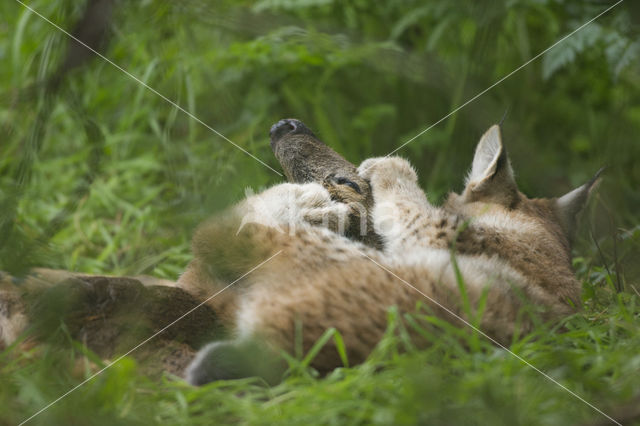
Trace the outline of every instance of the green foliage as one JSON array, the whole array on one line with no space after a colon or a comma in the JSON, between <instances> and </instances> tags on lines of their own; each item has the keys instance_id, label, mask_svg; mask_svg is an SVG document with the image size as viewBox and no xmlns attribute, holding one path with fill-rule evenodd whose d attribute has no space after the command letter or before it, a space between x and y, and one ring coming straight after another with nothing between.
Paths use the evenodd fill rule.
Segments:
<instances>
[{"instance_id":1,"label":"green foliage","mask_svg":"<svg viewBox=\"0 0 640 426\"><path fill-rule=\"evenodd\" d=\"M441 329L431 332L433 346L418 351L404 338L397 311L389 312L389 330L367 362L357 367L338 369L322 379L306 367L315 348L307 356L290 360L290 375L282 385L267 387L257 379L217 382L198 389L167 375L160 383L151 381L136 371L138 366L129 358L124 359L34 419L34 424L65 424L71 421L81 424L207 424L215 423L272 424L416 424L578 424L585 421L605 419L600 414L507 352L493 346L487 341L426 314L420 319ZM542 326L533 334L511 344L512 351L614 418L621 403L637 396L637 375L640 368L640 340L637 330L640 325L640 297L635 295L614 295L600 290L599 301L587 297L587 312L567 319L552 329ZM0 406L9 407L2 417L7 423L17 423L92 374L83 352L78 345L75 350L38 353L34 350L22 353L9 364L0 363L0 377L8 378L0 390ZM330 329L318 345L340 336ZM2 354L4 359L14 359L15 349ZM408 326L420 327L416 321L408 321ZM563 333L554 332L561 327L566 328Z\"/></svg>"},{"instance_id":2,"label":"green foliage","mask_svg":"<svg viewBox=\"0 0 640 426\"><path fill-rule=\"evenodd\" d=\"M296 117L306 122L322 139L354 163L392 151L608 7L610 3L576 0L434 1L217 1L117 1L105 56L278 171L268 143L268 128L281 117ZM14 1L0 3L0 233L0 269L18 274L35 265L98 273L123 274L147 273L174 280L190 259L189 237L196 224L214 212L241 198L247 185L257 189L283 179L99 57L68 73L54 92L43 89L65 57L69 38ZM503 133L522 191L533 196L559 195L587 180L602 164L609 167L576 245L575 267L584 281L586 312L566 321L567 332L559 334L542 329L512 345L514 351L608 413L637 396L639 311L640 191L640 87L637 6L627 1L408 144L398 154L411 158L432 201L437 203L448 190L460 188L479 135L508 111ZM443 331L429 350L400 354L391 349L404 343L390 336L364 366L340 369L321 381L301 365L285 383L271 390L251 381L219 383L197 390L171 378L156 384L139 373L133 360L125 359L37 418L36 423L120 424L241 422L246 423L331 423L564 424L599 418L597 413L510 356L475 338L465 350L452 330ZM17 423L90 375L86 355L77 344L73 349L0 353L0 423ZM84 2L33 0L29 5L67 30L83 15ZM341 335L329 331L325 339L341 343Z\"/></svg>"}]
</instances>

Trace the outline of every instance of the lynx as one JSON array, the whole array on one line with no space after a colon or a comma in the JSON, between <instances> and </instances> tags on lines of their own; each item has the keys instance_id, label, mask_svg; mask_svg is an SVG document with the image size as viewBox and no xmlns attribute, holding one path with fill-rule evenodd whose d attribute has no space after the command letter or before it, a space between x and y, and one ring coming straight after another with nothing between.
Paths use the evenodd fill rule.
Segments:
<instances>
[{"instance_id":1,"label":"lynx","mask_svg":"<svg viewBox=\"0 0 640 426\"><path fill-rule=\"evenodd\" d=\"M294 174L285 156L294 151L306 158L315 152L298 144L302 139L315 137L299 120L283 120L272 128L272 146L291 180L303 183L283 183L251 197L202 225L193 237L194 259L177 283L180 287L203 298L227 288L209 301L231 332L231 339L208 344L200 351L185 373L188 381L197 386L215 380L260 375L269 380L278 380L282 371L272 355L282 351L293 353L300 347L307 352L328 328L335 328L342 336L350 365L364 361L386 331L388 308L395 307L402 313L413 313L421 303L430 313L461 327L476 311L481 300L487 302L478 327L498 344L509 345L513 337L532 331L532 315L522 315L522 307L535 306L535 315L548 322L569 315L579 308L581 287L572 270L570 249L577 216L585 204L598 176L560 198L530 199L518 190L498 125L494 125L480 138L463 193L452 193L441 207L432 205L418 185L416 172L406 160L398 157L368 158L348 177L331 174L320 179L311 172ZM322 373L344 364L336 347L328 343L313 360L311 365Z\"/></svg>"}]
</instances>

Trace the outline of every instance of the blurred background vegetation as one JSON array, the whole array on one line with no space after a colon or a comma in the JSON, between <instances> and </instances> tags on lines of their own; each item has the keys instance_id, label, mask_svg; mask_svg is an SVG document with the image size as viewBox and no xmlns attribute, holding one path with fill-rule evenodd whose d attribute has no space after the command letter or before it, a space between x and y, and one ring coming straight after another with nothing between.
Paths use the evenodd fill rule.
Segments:
<instances>
[{"instance_id":1,"label":"blurred background vegetation","mask_svg":"<svg viewBox=\"0 0 640 426\"><path fill-rule=\"evenodd\" d=\"M328 144L356 164L368 157L387 154L614 3L610 2L553 0L353 2L265 0L257 2L139 1L94 0L90 2L34 1L28 4L55 23L82 38L115 63L279 171L268 143L268 127L280 118L295 117L304 121ZM242 197L246 186L256 189L283 179L107 62L95 56L17 2L7 0L0 8L0 88L2 233L0 267L15 273L33 264L90 272L149 273L174 279L189 259L188 240L194 226L214 211ZM593 217L604 251L612 250L614 239L632 240L626 247L637 247L640 236L637 226L640 203L640 141L639 6L626 1L398 151L412 160L432 201L437 203L447 191L460 189L479 135L508 111L503 133L523 191L531 196L557 196L589 179L603 164L609 166L597 201L606 211ZM88 4L96 8L94 15L82 20ZM582 246L590 258L593 242ZM626 257L624 251L617 254L619 266Z\"/></svg>"},{"instance_id":2,"label":"blurred background vegetation","mask_svg":"<svg viewBox=\"0 0 640 426\"><path fill-rule=\"evenodd\" d=\"M150 0L93 0L89 1L31 0L28 5L67 31L73 32L132 75L175 102L278 171L279 167L269 148L268 131L272 123L287 116L301 119L324 141L355 164L368 157L386 155L614 3L600 0L402 1L264 0L260 1ZM34 265L94 273L129 274L146 273L175 280L190 259L189 238L195 226L212 213L242 198L247 185L256 190L284 179L113 66L72 43L68 37L15 0L0 2L0 181L0 269L18 276ZM479 136L508 111L503 134L522 190L530 196L558 196L589 179L602 165L609 166L578 240L575 263L588 288L609 287L634 294L640 275L640 72L640 3L624 2L407 145L397 153L411 159L432 202L440 202L449 190L460 190ZM86 17L87 7L95 7L94 15Z\"/></svg>"}]
</instances>

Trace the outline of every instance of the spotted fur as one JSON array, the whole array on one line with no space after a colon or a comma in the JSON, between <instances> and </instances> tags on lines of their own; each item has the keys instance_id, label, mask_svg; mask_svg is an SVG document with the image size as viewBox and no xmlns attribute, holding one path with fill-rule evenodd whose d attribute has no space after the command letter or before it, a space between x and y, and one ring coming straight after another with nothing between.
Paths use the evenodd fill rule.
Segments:
<instances>
[{"instance_id":1,"label":"spotted fur","mask_svg":"<svg viewBox=\"0 0 640 426\"><path fill-rule=\"evenodd\" d=\"M498 127L494 126L481 138L465 190L461 195L452 194L443 206L433 206L418 185L416 173L406 160L396 157L366 160L358 169L359 175L369 183L373 192L372 225L383 240L383 249L371 248L309 218L320 212L347 221L351 216L343 204L336 202L322 186L314 184L276 186L261 194L276 213L277 225L251 223L235 234L249 203L244 202L200 228L194 238L194 260L177 284L205 295L214 293L264 260L275 256L210 302L224 317L237 339L205 347L187 372L187 379L195 385L230 376L227 372L211 367L221 354L237 352L237 348L250 341L261 341L265 352L284 350L294 354L297 338L306 352L328 328L335 328L342 334L351 364L363 362L386 331L388 309L394 305L400 312L412 313L420 301L434 315L462 327L461 319L470 320L482 298L486 296L486 307L479 327L499 343L508 345L515 333L524 334L532 328L531 318L519 315L524 304L533 306L544 321L570 315L580 304L580 286L571 268L569 223L573 223L594 183L583 186L579 196L559 202L555 199L530 199L518 191ZM314 359L313 366L323 372L343 364L338 352L330 343ZM286 191L299 191L296 201L287 206L288 215L279 215ZM471 311L463 306L457 269L461 275ZM235 369L234 377L261 373L247 366ZM291 223L291 208L299 221Z\"/></svg>"}]
</instances>

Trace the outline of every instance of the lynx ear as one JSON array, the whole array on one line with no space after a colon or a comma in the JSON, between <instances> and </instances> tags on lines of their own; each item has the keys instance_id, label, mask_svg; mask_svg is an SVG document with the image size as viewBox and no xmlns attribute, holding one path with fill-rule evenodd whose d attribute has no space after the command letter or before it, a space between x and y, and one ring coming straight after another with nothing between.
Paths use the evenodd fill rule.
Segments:
<instances>
[{"instance_id":1,"label":"lynx ear","mask_svg":"<svg viewBox=\"0 0 640 426\"><path fill-rule=\"evenodd\" d=\"M466 190L467 196L475 200L486 198L491 198L498 202L510 203L517 194L517 188L510 163L505 149L502 144L501 131L499 125L493 125L481 138L476 148L471 171L466 180Z\"/></svg>"},{"instance_id":2,"label":"lynx ear","mask_svg":"<svg viewBox=\"0 0 640 426\"><path fill-rule=\"evenodd\" d=\"M555 200L555 207L564 228L570 237L574 236L578 214L582 211L587 202L592 191L597 185L600 176L604 169L605 168L601 168L590 181L562 196Z\"/></svg>"}]
</instances>

